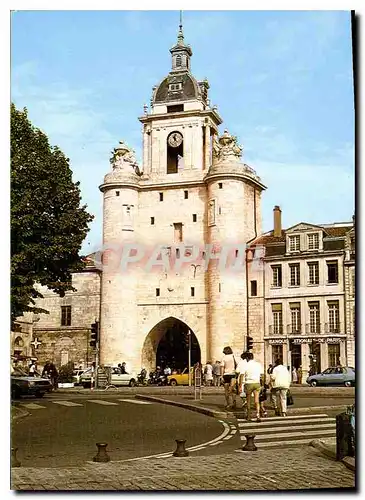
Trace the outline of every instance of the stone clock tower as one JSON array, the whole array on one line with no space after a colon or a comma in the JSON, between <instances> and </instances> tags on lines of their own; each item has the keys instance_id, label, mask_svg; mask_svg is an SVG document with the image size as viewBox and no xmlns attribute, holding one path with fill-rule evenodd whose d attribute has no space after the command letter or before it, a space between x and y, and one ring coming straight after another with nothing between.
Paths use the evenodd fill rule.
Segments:
<instances>
[{"instance_id":1,"label":"stone clock tower","mask_svg":"<svg viewBox=\"0 0 365 500\"><path fill-rule=\"evenodd\" d=\"M159 345L166 335L177 335L185 331L193 336L202 361L220 359L224 345L231 345L237 352L245 347L247 301L245 267L233 273L222 269L209 257L206 245L214 245L213 252L227 243L241 247L261 232L261 192L265 188L254 171L240 160L242 149L226 130L220 138L218 128L222 121L215 106L211 106L208 96L209 84L207 80L197 81L191 73L192 48L185 43L181 24L176 43L171 49L171 68L169 73L153 90L150 107L144 106L144 115L138 119L142 122L143 144L143 164L139 166L131 149L122 142L115 150L111 161L112 171L105 176L104 182L100 187L104 197L103 242L105 247L112 246L125 248L129 244L138 243L149 256L159 244L173 266L167 269L162 266L146 269L146 260L141 259L126 271L105 265L102 273L100 363L109 365L126 361L130 369L151 368L155 366ZM184 244L189 253L199 246L199 254L193 263L180 266L175 263L181 259L179 244ZM106 261L119 260L113 251Z\"/></svg>"}]
</instances>

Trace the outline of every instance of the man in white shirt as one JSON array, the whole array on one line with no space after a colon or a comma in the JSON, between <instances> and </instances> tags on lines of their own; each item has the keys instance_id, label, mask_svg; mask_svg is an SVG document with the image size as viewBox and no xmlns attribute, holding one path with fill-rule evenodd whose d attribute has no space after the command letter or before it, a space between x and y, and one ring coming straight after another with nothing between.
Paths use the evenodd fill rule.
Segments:
<instances>
[{"instance_id":1,"label":"man in white shirt","mask_svg":"<svg viewBox=\"0 0 365 500\"><path fill-rule=\"evenodd\" d=\"M245 372L247 364L247 356L248 352L244 352L241 354L241 358L238 362L236 367L237 381L238 389L240 396L242 399L242 407L245 407L247 403L246 399L246 395L244 391L243 382L243 375Z\"/></svg>"},{"instance_id":2,"label":"man in white shirt","mask_svg":"<svg viewBox=\"0 0 365 500\"><path fill-rule=\"evenodd\" d=\"M281 360L277 359L275 362L275 366L270 377L271 377L271 381L273 393L275 399L281 416L286 417L287 415L287 393L290 386L290 374L286 366L283 365Z\"/></svg>"},{"instance_id":3,"label":"man in white shirt","mask_svg":"<svg viewBox=\"0 0 365 500\"><path fill-rule=\"evenodd\" d=\"M254 402L256 410L256 418L257 422L260 422L260 409L259 396L261 385L260 381L261 375L263 371L262 367L260 363L254 360L253 353L249 352L247 355L247 364L244 370L243 374L239 375L242 376L244 384L244 390L246 394L247 402L247 420L251 420L250 414L251 412L251 395L253 394L254 398Z\"/></svg>"}]
</instances>

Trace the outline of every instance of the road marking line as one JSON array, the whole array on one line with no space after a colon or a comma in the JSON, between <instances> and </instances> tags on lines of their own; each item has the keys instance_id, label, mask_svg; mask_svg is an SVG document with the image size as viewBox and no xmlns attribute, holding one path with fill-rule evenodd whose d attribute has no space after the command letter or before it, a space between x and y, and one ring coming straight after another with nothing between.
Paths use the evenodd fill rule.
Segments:
<instances>
[{"instance_id":1,"label":"road marking line","mask_svg":"<svg viewBox=\"0 0 365 500\"><path fill-rule=\"evenodd\" d=\"M213 446L224 443L223 442L224 437L228 434L229 430L229 425L223 421L218 420L224 427L224 431L215 439L208 442L197 445L192 447L186 448L189 451L197 451L207 446ZM151 458L167 458L173 456L172 452L170 453L159 454L134 458L130 459L122 460L123 462L130 461L134 461Z\"/></svg>"},{"instance_id":2,"label":"road marking line","mask_svg":"<svg viewBox=\"0 0 365 500\"><path fill-rule=\"evenodd\" d=\"M301 431L290 433L278 433L268 434L256 435L255 439L256 441L272 439L273 438L298 437L299 437L311 435L322 435L324 436L331 435L331 436L335 434L335 428L327 431L323 430L319 430L307 431L299 432ZM241 440L245 440L244 436L241 436Z\"/></svg>"},{"instance_id":3,"label":"road marking line","mask_svg":"<svg viewBox=\"0 0 365 500\"><path fill-rule=\"evenodd\" d=\"M260 421L260 427L264 427L275 426L279 427L285 425L290 425L294 426L307 423L311 423L314 425L319 425L322 423L331 424L335 424L335 418L326 418L319 420L314 420L309 418L307 419L295 420L287 421L284 416L281 421L272 421L266 422L266 419ZM238 425L239 428L245 427L246 428L257 426L257 422L244 421L246 422L239 422Z\"/></svg>"},{"instance_id":4,"label":"road marking line","mask_svg":"<svg viewBox=\"0 0 365 500\"><path fill-rule=\"evenodd\" d=\"M232 435L229 435L225 437L224 436L223 440L227 440L232 438Z\"/></svg>"},{"instance_id":5,"label":"road marking line","mask_svg":"<svg viewBox=\"0 0 365 500\"><path fill-rule=\"evenodd\" d=\"M118 406L118 404L116 403L111 402L103 400L88 400L86 401L102 405L114 405Z\"/></svg>"},{"instance_id":6,"label":"road marking line","mask_svg":"<svg viewBox=\"0 0 365 500\"><path fill-rule=\"evenodd\" d=\"M296 432L296 431L300 432L306 430L306 431L323 429L323 431L331 430L336 428L336 426L332 424L325 425L318 424L316 425L311 425L280 427L281 428L273 427L268 427L264 428L257 426L256 428L244 429L239 429L240 434L246 433L250 432L263 434L267 433L276 432L289 431L291 430Z\"/></svg>"},{"instance_id":7,"label":"road marking line","mask_svg":"<svg viewBox=\"0 0 365 500\"><path fill-rule=\"evenodd\" d=\"M265 420L272 420L270 421L276 420L280 421L284 419L285 417L285 420L292 419L312 418L315 419L326 417L329 418L327 414L317 414L313 415L308 414L304 415L291 415L284 417L277 416L273 417L265 417ZM247 420L243 419L237 419L238 422L244 422Z\"/></svg>"},{"instance_id":8,"label":"road marking line","mask_svg":"<svg viewBox=\"0 0 365 500\"><path fill-rule=\"evenodd\" d=\"M276 431L280 432L284 430L292 430L294 431L302 429L309 429L313 428L320 429L328 429L335 428L335 423L319 424L313 424L307 423L302 425L288 426L262 426L261 427L259 423L255 425L248 427L240 427L238 432L267 432Z\"/></svg>"},{"instance_id":9,"label":"road marking line","mask_svg":"<svg viewBox=\"0 0 365 500\"><path fill-rule=\"evenodd\" d=\"M39 409L43 409L47 407L43 406L33 403L27 403L29 404L22 403L21 406L23 406L29 409L35 409L33 410Z\"/></svg>"},{"instance_id":10,"label":"road marking line","mask_svg":"<svg viewBox=\"0 0 365 500\"><path fill-rule=\"evenodd\" d=\"M234 435L237 431L237 429L233 429L235 430L231 430L230 434Z\"/></svg>"},{"instance_id":11,"label":"road marking line","mask_svg":"<svg viewBox=\"0 0 365 500\"><path fill-rule=\"evenodd\" d=\"M58 400L60 401L52 401L53 404L59 404L59 405L71 407L78 406L82 407L84 405L77 403L75 403L71 401Z\"/></svg>"},{"instance_id":12,"label":"road marking line","mask_svg":"<svg viewBox=\"0 0 365 500\"><path fill-rule=\"evenodd\" d=\"M153 404L152 402L143 401L130 399L118 399L118 401L124 402L128 402L130 403L146 405Z\"/></svg>"}]
</instances>

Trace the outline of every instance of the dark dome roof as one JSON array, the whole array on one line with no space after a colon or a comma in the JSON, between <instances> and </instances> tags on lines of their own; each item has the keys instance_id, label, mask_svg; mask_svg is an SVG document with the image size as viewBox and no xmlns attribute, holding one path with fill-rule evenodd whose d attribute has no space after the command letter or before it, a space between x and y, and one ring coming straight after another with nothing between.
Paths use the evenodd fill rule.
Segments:
<instances>
[{"instance_id":1,"label":"dark dome roof","mask_svg":"<svg viewBox=\"0 0 365 500\"><path fill-rule=\"evenodd\" d=\"M178 74L177 72L173 74L169 74L160 84L156 90L154 97L154 103L166 102L171 101L183 101L191 99L201 99L200 91L199 86L193 76L187 73ZM178 91L169 91L169 85L175 83L182 83L182 89Z\"/></svg>"}]
</instances>

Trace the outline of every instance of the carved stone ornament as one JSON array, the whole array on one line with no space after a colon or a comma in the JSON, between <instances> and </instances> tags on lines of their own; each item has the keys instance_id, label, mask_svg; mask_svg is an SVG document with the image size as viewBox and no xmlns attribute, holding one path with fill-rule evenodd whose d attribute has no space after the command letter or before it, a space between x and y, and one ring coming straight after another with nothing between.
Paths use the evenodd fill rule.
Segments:
<instances>
[{"instance_id":1,"label":"carved stone ornament","mask_svg":"<svg viewBox=\"0 0 365 500\"><path fill-rule=\"evenodd\" d=\"M120 141L118 146L114 150L112 153L112 157L110 158L110 162L112 165L113 170L126 170L133 169L138 176L140 173L136 158L135 157L135 151L124 143L124 141Z\"/></svg>"},{"instance_id":2,"label":"carved stone ornament","mask_svg":"<svg viewBox=\"0 0 365 500\"><path fill-rule=\"evenodd\" d=\"M213 153L217 161L228 159L231 157L238 159L242 156L242 152L243 150L242 146L238 145L237 141L237 137L229 134L228 130L224 130L223 135L214 141L213 148Z\"/></svg>"}]
</instances>

